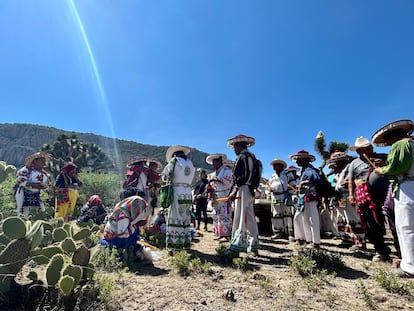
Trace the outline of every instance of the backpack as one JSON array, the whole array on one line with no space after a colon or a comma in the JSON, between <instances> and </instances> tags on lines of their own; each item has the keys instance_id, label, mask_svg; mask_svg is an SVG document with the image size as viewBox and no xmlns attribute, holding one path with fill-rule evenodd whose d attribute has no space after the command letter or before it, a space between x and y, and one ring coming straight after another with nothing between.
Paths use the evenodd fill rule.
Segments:
<instances>
[{"instance_id":1,"label":"backpack","mask_svg":"<svg viewBox=\"0 0 414 311\"><path fill-rule=\"evenodd\" d=\"M318 198L328 198L333 197L336 195L334 187L331 184L328 180L327 177L323 171L314 167L313 167L317 172L320 176L320 181L315 187Z\"/></svg>"},{"instance_id":2,"label":"backpack","mask_svg":"<svg viewBox=\"0 0 414 311\"><path fill-rule=\"evenodd\" d=\"M263 169L263 166L261 161L255 157L255 155L249 152L246 153L252 158L253 162L252 175L250 181L250 189L253 194L254 190L258 189L261 182L262 173Z\"/></svg>"}]
</instances>

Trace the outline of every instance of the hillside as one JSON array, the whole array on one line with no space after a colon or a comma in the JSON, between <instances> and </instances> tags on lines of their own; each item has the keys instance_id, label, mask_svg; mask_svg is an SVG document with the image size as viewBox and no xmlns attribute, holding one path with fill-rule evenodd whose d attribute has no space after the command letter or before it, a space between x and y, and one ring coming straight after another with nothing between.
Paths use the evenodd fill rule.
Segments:
<instances>
[{"instance_id":1,"label":"hillside","mask_svg":"<svg viewBox=\"0 0 414 311\"><path fill-rule=\"evenodd\" d=\"M0 159L17 167L21 167L26 156L40 150L43 145L55 141L57 137L63 134L74 134L81 140L87 143L94 143L101 147L104 152L115 162L118 157L122 168L125 167L127 161L131 158L138 155L158 158L161 162L165 164L165 153L169 146L158 146L143 144L137 142L111 138L91 133L72 132L46 126L30 124L8 123L0 123ZM206 163L205 159L208 154L193 148L189 156L195 166L211 170L211 166ZM118 151L119 157L115 156Z\"/></svg>"}]
</instances>

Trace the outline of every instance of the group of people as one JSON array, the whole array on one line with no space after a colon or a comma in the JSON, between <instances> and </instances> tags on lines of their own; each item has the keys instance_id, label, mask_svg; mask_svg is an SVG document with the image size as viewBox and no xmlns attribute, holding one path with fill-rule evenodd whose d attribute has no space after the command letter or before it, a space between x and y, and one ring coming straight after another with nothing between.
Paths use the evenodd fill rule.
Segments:
<instances>
[{"instance_id":1,"label":"group of people","mask_svg":"<svg viewBox=\"0 0 414 311\"><path fill-rule=\"evenodd\" d=\"M316 158L304 149L289 157L301 168L298 177L294 168L287 168L286 162L280 159L274 159L271 163L275 172L267 182L267 189L271 194L272 225L274 233L273 238L288 237L298 245L308 243L311 248L320 248L320 231L329 231L346 242L351 242L350 250L365 250L367 241L374 245L375 253L372 259L375 262L391 262L391 250L384 240L387 225L391 231L398 259L393 261L397 268L396 273L402 277L414 277L414 148L414 141L411 135L414 129L414 123L410 120L398 120L382 127L372 135L371 141L364 137L358 137L349 149L359 154L355 158L342 151L334 151L326 162L330 171L328 179L335 191L330 197L322 197L320 187L326 177L324 173L311 164ZM374 152L374 146L391 146L389 154Z\"/></svg>"},{"instance_id":2,"label":"group of people","mask_svg":"<svg viewBox=\"0 0 414 311\"><path fill-rule=\"evenodd\" d=\"M314 167L315 156L303 149L289 157L298 167L288 166L284 160L277 158L269 163L275 171L266 183L266 189L271 195L271 203L273 238L288 238L298 244L308 243L311 248L320 249L321 231L327 230L344 240L352 243L351 250L365 249L367 241L371 242L376 250L372 261L389 261L391 250L384 241L386 222L393 233L395 247L401 260L397 273L403 277L414 277L414 174L413 137L414 123L410 120L399 120L386 125L374 133L370 142L367 138L358 137L349 149L357 153L358 157L352 157L344 151L334 151L326 162L329 169L329 179L336 192L331 198L321 198L320 186L326 178L322 170ZM154 209L158 206L157 193L163 181L173 185L173 200L166 211L161 210L167 249L171 251L190 247L192 238L191 229L191 208L196 207L196 222L198 231L203 215L205 231L207 227L206 206L210 205L213 211L213 229L216 239L223 239L230 242L229 250L235 252L251 252L258 256L259 246L259 234L254 209L255 195L259 192L254 188L253 172L257 159L249 148L255 144L255 138L244 135L238 135L227 140L227 145L234 150L236 161L230 161L225 154L215 153L208 156L205 161L211 165L213 172L208 174L203 170L199 170L199 179L193 188L193 182L196 169L188 156L190 149L180 145L167 148L165 168L157 159L137 157L129 161L120 201L108 217L104 231L104 240L111 245L122 247L135 244L141 226L154 215ZM42 169L49 156L43 153L37 153L26 158L26 166L18 171L15 193L19 214L27 216L29 205L42 209L39 192L50 185L50 176ZM77 194L77 189L81 183L77 176L77 166L69 161L62 170L56 181L56 215L69 220ZM374 153L374 146L391 146L389 154ZM102 201L95 198L88 201L89 206L102 205ZM327 217L321 217L321 208L327 210ZM85 208L83 215L87 217L91 211Z\"/></svg>"}]
</instances>

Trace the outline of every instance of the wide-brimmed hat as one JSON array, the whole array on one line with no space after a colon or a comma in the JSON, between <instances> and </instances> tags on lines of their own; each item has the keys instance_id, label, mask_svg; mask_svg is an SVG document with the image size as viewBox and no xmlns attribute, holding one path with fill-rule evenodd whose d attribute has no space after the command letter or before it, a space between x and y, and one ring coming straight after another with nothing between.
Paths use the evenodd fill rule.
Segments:
<instances>
[{"instance_id":1,"label":"wide-brimmed hat","mask_svg":"<svg viewBox=\"0 0 414 311\"><path fill-rule=\"evenodd\" d=\"M246 143L247 147L251 147L252 146L255 144L255 139L252 137L247 136L242 134L241 134L227 140L227 146L231 148L234 148L234 144L237 143Z\"/></svg>"},{"instance_id":2,"label":"wide-brimmed hat","mask_svg":"<svg viewBox=\"0 0 414 311\"><path fill-rule=\"evenodd\" d=\"M315 156L310 154L309 153L309 152L305 150L301 150L296 153L297 154L291 155L288 157L293 161L298 161L296 160L301 159L308 160L310 162L312 162L316 160Z\"/></svg>"},{"instance_id":3,"label":"wide-brimmed hat","mask_svg":"<svg viewBox=\"0 0 414 311\"><path fill-rule=\"evenodd\" d=\"M131 159L127 162L127 167L129 167L142 162L147 162L148 158L146 157L141 156L137 156Z\"/></svg>"},{"instance_id":4,"label":"wide-brimmed hat","mask_svg":"<svg viewBox=\"0 0 414 311\"><path fill-rule=\"evenodd\" d=\"M371 145L370 141L366 138L362 136L356 138L354 145L349 148L352 151L356 151L357 149L367 147Z\"/></svg>"},{"instance_id":5,"label":"wide-brimmed hat","mask_svg":"<svg viewBox=\"0 0 414 311\"><path fill-rule=\"evenodd\" d=\"M402 120L398 120L390 123L382 127L373 134L371 139L373 144L377 146L386 146L388 145L386 141L384 139L385 134L398 129L404 130L407 135L409 135L413 132L414 128L414 122L408 119L404 119Z\"/></svg>"},{"instance_id":6,"label":"wide-brimmed hat","mask_svg":"<svg viewBox=\"0 0 414 311\"><path fill-rule=\"evenodd\" d=\"M280 159L276 158L274 159L270 162L271 167L272 166L276 164L280 164L284 167L282 168L285 168L287 167L287 163L284 161Z\"/></svg>"},{"instance_id":7,"label":"wide-brimmed hat","mask_svg":"<svg viewBox=\"0 0 414 311\"><path fill-rule=\"evenodd\" d=\"M174 153L178 151L183 151L186 156L191 150L190 148L184 146L178 145L174 146L172 146L167 149L166 154L166 161L169 162L172 158Z\"/></svg>"},{"instance_id":8,"label":"wide-brimmed hat","mask_svg":"<svg viewBox=\"0 0 414 311\"><path fill-rule=\"evenodd\" d=\"M51 157L50 154L49 154L45 152L38 152L33 154L32 154L26 157L25 161L25 165L28 166L30 166L32 164L33 160L37 159L42 158L47 162L49 161Z\"/></svg>"},{"instance_id":9,"label":"wide-brimmed hat","mask_svg":"<svg viewBox=\"0 0 414 311\"><path fill-rule=\"evenodd\" d=\"M68 173L74 169L78 169L78 166L74 163L70 161L66 163L61 169L61 173L65 174Z\"/></svg>"},{"instance_id":10,"label":"wide-brimmed hat","mask_svg":"<svg viewBox=\"0 0 414 311\"><path fill-rule=\"evenodd\" d=\"M331 154L330 157L327 161L328 164L338 162L336 161L346 160L350 158L350 157L346 152L336 151Z\"/></svg>"},{"instance_id":11,"label":"wide-brimmed hat","mask_svg":"<svg viewBox=\"0 0 414 311\"><path fill-rule=\"evenodd\" d=\"M211 154L206 157L206 162L211 165L213 164L213 160L221 158L223 160L223 164L224 162L227 158L228 157L224 154L218 153L214 153L216 154Z\"/></svg>"},{"instance_id":12,"label":"wide-brimmed hat","mask_svg":"<svg viewBox=\"0 0 414 311\"><path fill-rule=\"evenodd\" d=\"M150 158L147 160L147 164L149 167L150 163L156 163L157 167L156 166L156 170L160 170L163 166L161 162L158 159L154 158Z\"/></svg>"},{"instance_id":13,"label":"wide-brimmed hat","mask_svg":"<svg viewBox=\"0 0 414 311\"><path fill-rule=\"evenodd\" d=\"M292 172L296 172L300 171L300 168L296 167L292 165L291 165L285 169L287 169L287 170Z\"/></svg>"}]
</instances>

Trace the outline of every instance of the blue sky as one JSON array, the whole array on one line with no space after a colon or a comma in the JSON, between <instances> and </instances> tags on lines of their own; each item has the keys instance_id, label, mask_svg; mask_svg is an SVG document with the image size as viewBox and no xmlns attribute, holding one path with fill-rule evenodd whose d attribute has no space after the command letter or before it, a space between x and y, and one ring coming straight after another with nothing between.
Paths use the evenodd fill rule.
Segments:
<instances>
[{"instance_id":1,"label":"blue sky","mask_svg":"<svg viewBox=\"0 0 414 311\"><path fill-rule=\"evenodd\" d=\"M275 156L292 164L287 156L303 148L316 155L313 146L316 134L322 129L328 143L333 140L353 144L357 136L369 137L382 125L398 119L414 118L414 1L337 1L301 0L288 1L198 0L177 1L99 0L77 1L59 0L26 1L2 0L0 4L0 100L2 104L1 123L32 123L81 132L87 132L154 145L187 145L209 153L222 152L234 160L235 154L226 145L226 139L242 133L256 138L256 145L250 149L264 162L266 178L273 172L268 164Z\"/></svg>"}]
</instances>

